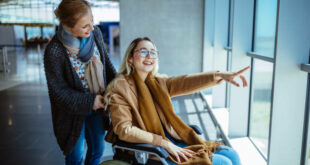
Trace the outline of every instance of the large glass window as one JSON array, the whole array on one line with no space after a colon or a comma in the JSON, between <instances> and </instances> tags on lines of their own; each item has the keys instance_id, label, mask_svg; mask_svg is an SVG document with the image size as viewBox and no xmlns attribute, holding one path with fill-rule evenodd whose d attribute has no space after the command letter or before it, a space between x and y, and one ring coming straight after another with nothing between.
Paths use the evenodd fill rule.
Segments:
<instances>
[{"instance_id":1,"label":"large glass window","mask_svg":"<svg viewBox=\"0 0 310 165\"><path fill-rule=\"evenodd\" d=\"M276 26L277 3L277 0L256 0L256 4L255 23L255 35L254 48L257 53L269 57L273 57L274 55L275 34Z\"/></svg>"},{"instance_id":2,"label":"large glass window","mask_svg":"<svg viewBox=\"0 0 310 165\"><path fill-rule=\"evenodd\" d=\"M268 155L270 124L270 120L272 109L272 101L274 62L276 30L277 14L277 0L255 0L254 27L252 49L249 55L252 59L251 91L250 100L249 130L248 134L251 140L259 150L262 155L267 159Z\"/></svg>"},{"instance_id":3,"label":"large glass window","mask_svg":"<svg viewBox=\"0 0 310 165\"><path fill-rule=\"evenodd\" d=\"M37 38L41 37L41 31L40 27L27 27L26 30L28 40L29 39L33 38Z\"/></svg>"},{"instance_id":4,"label":"large glass window","mask_svg":"<svg viewBox=\"0 0 310 165\"><path fill-rule=\"evenodd\" d=\"M265 157L267 157L268 148L269 128L270 122L271 100L272 81L273 75L273 63L262 61L264 60L258 60L254 59L253 66L253 75L252 88L251 105L250 128L250 137L257 147L261 150Z\"/></svg>"}]
</instances>

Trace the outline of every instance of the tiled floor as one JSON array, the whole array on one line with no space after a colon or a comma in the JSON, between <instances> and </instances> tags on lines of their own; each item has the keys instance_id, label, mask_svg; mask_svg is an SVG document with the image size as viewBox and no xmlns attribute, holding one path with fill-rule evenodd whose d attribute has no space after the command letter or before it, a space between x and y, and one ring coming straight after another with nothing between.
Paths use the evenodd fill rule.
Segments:
<instances>
[{"instance_id":1,"label":"tiled floor","mask_svg":"<svg viewBox=\"0 0 310 165\"><path fill-rule=\"evenodd\" d=\"M9 165L16 165L20 164L31 165L55 165L64 164L64 157L56 142L56 139L53 133L50 106L42 62L43 56L43 49L38 53L37 48L30 49L20 48L15 49L11 49L8 54L9 60L11 64L9 73L0 72L0 135L0 164ZM208 113L204 110L202 101L197 95L181 96L172 100L176 111L186 123L195 124L201 127L204 132L203 139L215 140L216 136L213 124ZM105 160L110 159L113 153L110 144L106 143ZM119 62L119 55L112 55L111 59L118 69Z\"/></svg>"},{"instance_id":2,"label":"tiled floor","mask_svg":"<svg viewBox=\"0 0 310 165\"><path fill-rule=\"evenodd\" d=\"M63 164L63 157L60 150L57 146L56 140L53 134L53 132L50 112L50 108L46 86L35 83L24 83L0 92L0 97L1 101L0 105L1 111L0 118L1 116L1 122L0 126L1 130L0 143L0 152L1 156L0 161L6 164Z\"/></svg>"}]
</instances>

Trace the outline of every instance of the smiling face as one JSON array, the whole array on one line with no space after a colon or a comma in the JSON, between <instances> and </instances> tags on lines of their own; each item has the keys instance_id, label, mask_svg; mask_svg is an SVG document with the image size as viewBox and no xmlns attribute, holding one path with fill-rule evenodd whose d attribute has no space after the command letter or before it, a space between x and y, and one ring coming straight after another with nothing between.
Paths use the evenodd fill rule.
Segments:
<instances>
[{"instance_id":1,"label":"smiling face","mask_svg":"<svg viewBox=\"0 0 310 165\"><path fill-rule=\"evenodd\" d=\"M151 52L155 52L156 50L152 42L146 40L141 40L133 51L133 55L128 59L129 63L130 63L134 66L135 70L140 74L141 77L141 74L146 75L150 72L152 72L152 71L156 64L157 60L157 58L151 58ZM146 50L149 52L147 56L146 54L146 57L141 56L141 50Z\"/></svg>"},{"instance_id":2,"label":"smiling face","mask_svg":"<svg viewBox=\"0 0 310 165\"><path fill-rule=\"evenodd\" d=\"M86 38L90 36L90 33L93 29L94 31L93 22L93 17L91 11L89 11L89 12L80 18L74 26L75 27L71 28L67 26L64 25L67 30L75 37L82 37Z\"/></svg>"}]
</instances>

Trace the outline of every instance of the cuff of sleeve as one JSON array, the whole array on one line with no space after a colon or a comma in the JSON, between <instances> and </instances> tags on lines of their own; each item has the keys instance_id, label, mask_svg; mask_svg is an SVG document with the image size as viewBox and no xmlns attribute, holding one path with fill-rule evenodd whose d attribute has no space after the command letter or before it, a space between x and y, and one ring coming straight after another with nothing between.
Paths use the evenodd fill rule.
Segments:
<instances>
[{"instance_id":1,"label":"cuff of sleeve","mask_svg":"<svg viewBox=\"0 0 310 165\"><path fill-rule=\"evenodd\" d=\"M217 71L214 71L213 78L213 80L216 80L217 73L221 72L219 70L215 70Z\"/></svg>"},{"instance_id":2,"label":"cuff of sleeve","mask_svg":"<svg viewBox=\"0 0 310 165\"><path fill-rule=\"evenodd\" d=\"M163 139L162 136L156 135L154 133L153 137L153 141L152 142L154 145L161 146L161 143Z\"/></svg>"},{"instance_id":3,"label":"cuff of sleeve","mask_svg":"<svg viewBox=\"0 0 310 165\"><path fill-rule=\"evenodd\" d=\"M91 112L92 110L93 112L93 107L96 95L97 94L90 94L86 97L88 97L87 103L80 103L78 107L81 114L84 115L85 115Z\"/></svg>"},{"instance_id":4,"label":"cuff of sleeve","mask_svg":"<svg viewBox=\"0 0 310 165\"><path fill-rule=\"evenodd\" d=\"M217 74L221 71L217 70L215 72L214 70L213 77L213 83L214 81L217 85L219 78L217 78Z\"/></svg>"}]
</instances>

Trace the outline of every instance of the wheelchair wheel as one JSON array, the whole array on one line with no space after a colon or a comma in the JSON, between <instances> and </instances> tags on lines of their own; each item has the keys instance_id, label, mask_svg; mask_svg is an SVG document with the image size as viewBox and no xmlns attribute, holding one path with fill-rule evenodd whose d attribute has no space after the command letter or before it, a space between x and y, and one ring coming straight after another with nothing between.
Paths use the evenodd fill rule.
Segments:
<instances>
[{"instance_id":1,"label":"wheelchair wheel","mask_svg":"<svg viewBox=\"0 0 310 165\"><path fill-rule=\"evenodd\" d=\"M99 165L131 165L127 163L122 161L116 160L111 160L103 162Z\"/></svg>"}]
</instances>

